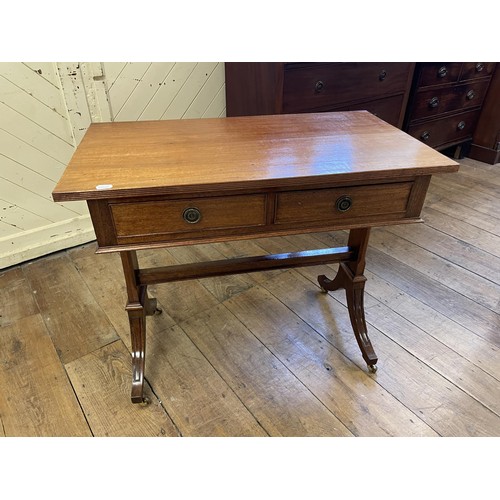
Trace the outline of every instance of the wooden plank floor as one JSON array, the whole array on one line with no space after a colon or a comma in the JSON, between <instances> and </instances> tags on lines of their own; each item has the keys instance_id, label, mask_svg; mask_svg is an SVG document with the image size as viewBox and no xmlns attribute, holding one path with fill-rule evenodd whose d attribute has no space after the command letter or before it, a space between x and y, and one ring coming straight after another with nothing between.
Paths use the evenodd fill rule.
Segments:
<instances>
[{"instance_id":1,"label":"wooden plank floor","mask_svg":"<svg viewBox=\"0 0 500 500\"><path fill-rule=\"evenodd\" d=\"M369 333L379 357L378 373L369 375L351 331L343 291L321 294L315 279L318 274L334 275L336 266L321 266L160 285L149 288L164 310L162 315L148 318L146 392L152 402L148 406L132 405L129 400L131 375L128 321L124 310L125 291L118 254L94 255L95 242L0 271L0 436L500 436L500 168L464 158L459 173L433 178L423 214L426 223L373 229L367 259L366 311ZM141 265L150 266L345 245L346 233L338 232L139 252Z\"/></svg>"}]
</instances>

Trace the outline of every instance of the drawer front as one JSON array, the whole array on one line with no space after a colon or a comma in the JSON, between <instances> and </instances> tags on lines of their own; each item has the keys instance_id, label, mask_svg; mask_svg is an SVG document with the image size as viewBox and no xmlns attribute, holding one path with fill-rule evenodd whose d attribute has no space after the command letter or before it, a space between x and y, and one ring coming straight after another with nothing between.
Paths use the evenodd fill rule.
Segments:
<instances>
[{"instance_id":1,"label":"drawer front","mask_svg":"<svg viewBox=\"0 0 500 500\"><path fill-rule=\"evenodd\" d=\"M266 196L262 194L249 195L201 198L131 203L115 203L110 205L113 220L118 243L121 238L144 236L145 241L150 236L166 234L169 239L183 238L188 233L243 227L264 225L266 221Z\"/></svg>"},{"instance_id":2,"label":"drawer front","mask_svg":"<svg viewBox=\"0 0 500 500\"><path fill-rule=\"evenodd\" d=\"M409 127L408 132L410 135L420 140L431 147L437 147L442 145L461 142L472 137L480 112L481 111L478 110L469 112L457 114L452 116L434 120L430 120L422 124L413 125Z\"/></svg>"},{"instance_id":3,"label":"drawer front","mask_svg":"<svg viewBox=\"0 0 500 500\"><path fill-rule=\"evenodd\" d=\"M401 112L404 96L402 95L394 96L376 100L352 105L346 107L345 110L349 111L358 110L366 110L385 121L395 126L400 126L400 120Z\"/></svg>"},{"instance_id":4,"label":"drawer front","mask_svg":"<svg viewBox=\"0 0 500 500\"><path fill-rule=\"evenodd\" d=\"M462 73L460 79L461 81L468 80L478 78L482 78L491 76L495 68L496 63L463 63Z\"/></svg>"},{"instance_id":5,"label":"drawer front","mask_svg":"<svg viewBox=\"0 0 500 500\"><path fill-rule=\"evenodd\" d=\"M480 106L484 99L489 83L488 81L475 82L458 85L450 88L444 88L422 91L417 94L411 118L413 120L435 116L445 113L453 112L472 107Z\"/></svg>"},{"instance_id":6,"label":"drawer front","mask_svg":"<svg viewBox=\"0 0 500 500\"><path fill-rule=\"evenodd\" d=\"M462 64L463 63L424 63L420 69L420 77L418 83L418 88L456 82L459 80Z\"/></svg>"},{"instance_id":7,"label":"drawer front","mask_svg":"<svg viewBox=\"0 0 500 500\"><path fill-rule=\"evenodd\" d=\"M356 222L366 217L372 218L379 216L392 219L403 218L406 212L410 193L412 186L411 182L340 188L286 192L278 194L275 216L275 224L308 223L319 224L342 224Z\"/></svg>"},{"instance_id":8,"label":"drawer front","mask_svg":"<svg viewBox=\"0 0 500 500\"><path fill-rule=\"evenodd\" d=\"M290 113L304 111L360 100L367 100L405 91L412 63L318 63L311 66L287 68L284 75L283 106L283 112Z\"/></svg>"}]
</instances>

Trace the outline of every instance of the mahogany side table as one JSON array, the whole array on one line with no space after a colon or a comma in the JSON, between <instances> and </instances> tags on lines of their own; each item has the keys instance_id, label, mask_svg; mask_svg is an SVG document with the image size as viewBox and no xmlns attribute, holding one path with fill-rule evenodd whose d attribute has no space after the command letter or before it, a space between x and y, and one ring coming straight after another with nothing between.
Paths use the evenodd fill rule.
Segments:
<instances>
[{"instance_id":1,"label":"mahogany side table","mask_svg":"<svg viewBox=\"0 0 500 500\"><path fill-rule=\"evenodd\" d=\"M53 193L54 201L86 200L97 236L98 252L120 252L128 295L127 307L132 341L132 403L143 403L145 361L146 317L156 311L156 300L148 297L146 286L159 283L247 272L338 262L340 267L334 279L318 276L319 285L325 291L345 288L351 324L363 358L372 372L378 360L368 336L363 305L365 256L371 227L420 221L419 217L432 174L458 171L457 163L365 111L340 112L161 121L96 123L90 126ZM241 258L146 269L139 268L136 251L143 249L333 230L350 229L347 247Z\"/></svg>"}]
</instances>

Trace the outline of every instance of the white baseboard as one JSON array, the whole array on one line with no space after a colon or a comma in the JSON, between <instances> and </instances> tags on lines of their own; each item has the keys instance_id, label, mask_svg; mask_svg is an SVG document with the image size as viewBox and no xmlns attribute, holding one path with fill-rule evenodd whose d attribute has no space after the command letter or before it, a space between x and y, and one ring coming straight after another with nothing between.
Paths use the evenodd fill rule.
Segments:
<instances>
[{"instance_id":1,"label":"white baseboard","mask_svg":"<svg viewBox=\"0 0 500 500\"><path fill-rule=\"evenodd\" d=\"M60 222L10 235L0 239L0 269L2 269L60 250L85 243L96 239L90 216L87 214Z\"/></svg>"}]
</instances>

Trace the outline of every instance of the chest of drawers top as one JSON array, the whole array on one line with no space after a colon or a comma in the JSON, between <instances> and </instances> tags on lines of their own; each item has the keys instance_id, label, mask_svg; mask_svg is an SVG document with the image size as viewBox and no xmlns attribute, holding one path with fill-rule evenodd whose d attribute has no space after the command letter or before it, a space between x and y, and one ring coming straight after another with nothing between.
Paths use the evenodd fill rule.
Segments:
<instances>
[{"instance_id":1,"label":"chest of drawers top","mask_svg":"<svg viewBox=\"0 0 500 500\"><path fill-rule=\"evenodd\" d=\"M396 128L365 111L256 116L210 119L109 123L96 123L91 125L53 193L53 198L58 201L104 199L125 197L203 193L219 193L300 187L340 183L359 182L416 175L423 175L456 170L456 163L427 147Z\"/></svg>"}]
</instances>

